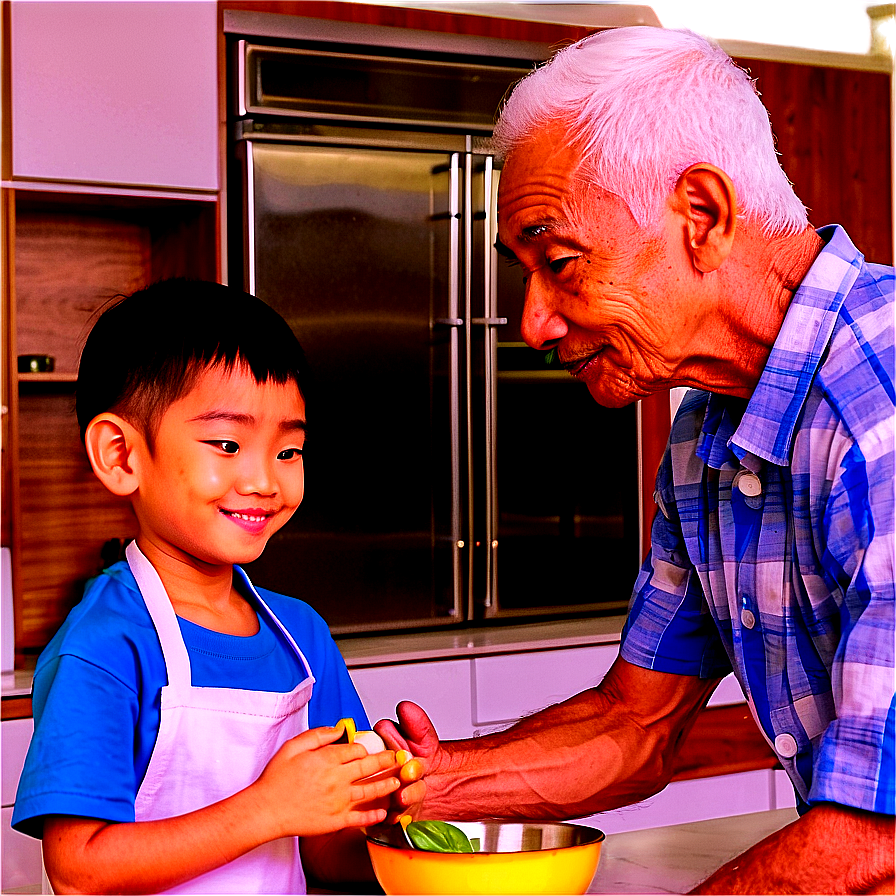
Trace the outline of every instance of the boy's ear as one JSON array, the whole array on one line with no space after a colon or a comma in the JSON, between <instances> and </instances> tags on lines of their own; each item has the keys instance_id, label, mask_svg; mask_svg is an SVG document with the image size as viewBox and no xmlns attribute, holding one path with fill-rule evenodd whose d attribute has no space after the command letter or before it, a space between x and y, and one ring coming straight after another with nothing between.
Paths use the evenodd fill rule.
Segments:
<instances>
[{"instance_id":1,"label":"boy's ear","mask_svg":"<svg viewBox=\"0 0 896 896\"><path fill-rule=\"evenodd\" d=\"M134 461L134 449L141 436L136 429L119 416L111 413L103 413L94 418L89 424L85 433L85 446L93 471L109 491L123 497L131 495L138 487L138 479Z\"/></svg>"},{"instance_id":2,"label":"boy's ear","mask_svg":"<svg viewBox=\"0 0 896 896\"><path fill-rule=\"evenodd\" d=\"M674 191L675 207L685 218L687 230L687 249L691 256L694 267L703 274L718 270L726 260L732 248L737 224L736 219L737 209L735 188L730 178L723 170L707 163L698 163L688 168L681 174Z\"/></svg>"}]
</instances>

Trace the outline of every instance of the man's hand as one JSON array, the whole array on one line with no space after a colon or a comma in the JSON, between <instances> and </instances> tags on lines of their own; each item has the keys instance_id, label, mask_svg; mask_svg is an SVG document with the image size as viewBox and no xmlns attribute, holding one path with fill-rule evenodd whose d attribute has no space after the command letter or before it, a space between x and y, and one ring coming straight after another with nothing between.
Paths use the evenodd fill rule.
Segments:
<instances>
[{"instance_id":1,"label":"man's hand","mask_svg":"<svg viewBox=\"0 0 896 896\"><path fill-rule=\"evenodd\" d=\"M772 835L726 864L691 892L697 894L743 894L894 893L894 817L865 812L832 804L821 804L808 811L803 817Z\"/></svg>"},{"instance_id":2,"label":"man's hand","mask_svg":"<svg viewBox=\"0 0 896 896\"><path fill-rule=\"evenodd\" d=\"M406 750L416 757L402 767L400 774L401 786L392 796L392 806L387 821L394 822L400 814L417 815L426 793L425 775L429 772L440 749L439 739L432 722L422 708L410 701L404 701L397 706L398 726L390 720L380 720L373 728L381 736L388 747L394 750Z\"/></svg>"}]
</instances>

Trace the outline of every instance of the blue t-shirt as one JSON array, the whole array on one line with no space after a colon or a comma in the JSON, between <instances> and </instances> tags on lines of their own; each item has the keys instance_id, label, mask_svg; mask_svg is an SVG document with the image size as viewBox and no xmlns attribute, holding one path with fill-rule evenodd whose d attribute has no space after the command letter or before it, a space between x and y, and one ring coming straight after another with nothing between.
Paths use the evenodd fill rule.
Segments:
<instances>
[{"instance_id":1,"label":"blue t-shirt","mask_svg":"<svg viewBox=\"0 0 896 896\"><path fill-rule=\"evenodd\" d=\"M127 562L117 563L87 585L85 594L37 661L33 689L34 732L17 793L12 826L23 833L41 837L43 816L61 814L123 822L135 821L135 797L146 771L159 729L161 688L167 684L166 666L154 626ZM248 638L211 631L177 617L191 663L192 685L288 693L306 676L299 660L278 627L261 611L259 633ZM323 619L303 601L258 589L258 593L294 639L307 660L315 680L309 707L309 727L329 726L348 716L362 729L370 725L341 656ZM244 575L238 568L234 580L239 588Z\"/></svg>"}]
</instances>

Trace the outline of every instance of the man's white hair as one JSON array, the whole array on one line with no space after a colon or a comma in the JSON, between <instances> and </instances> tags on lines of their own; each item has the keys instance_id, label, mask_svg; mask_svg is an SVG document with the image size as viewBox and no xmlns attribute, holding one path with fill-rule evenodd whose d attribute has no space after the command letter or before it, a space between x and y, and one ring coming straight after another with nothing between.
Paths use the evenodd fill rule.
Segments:
<instances>
[{"instance_id":1,"label":"man's white hair","mask_svg":"<svg viewBox=\"0 0 896 896\"><path fill-rule=\"evenodd\" d=\"M567 126L569 143L581 149L583 161L580 176L623 200L640 226L651 229L658 224L664 203L684 170L699 161L717 166L731 178L737 194L738 214L758 224L767 235L794 234L807 227L807 214L778 161L768 115L748 75L719 48L691 31L638 26L601 31L565 48L517 85L503 107L494 134L494 149L504 157L542 128L556 122Z\"/></svg>"}]
</instances>

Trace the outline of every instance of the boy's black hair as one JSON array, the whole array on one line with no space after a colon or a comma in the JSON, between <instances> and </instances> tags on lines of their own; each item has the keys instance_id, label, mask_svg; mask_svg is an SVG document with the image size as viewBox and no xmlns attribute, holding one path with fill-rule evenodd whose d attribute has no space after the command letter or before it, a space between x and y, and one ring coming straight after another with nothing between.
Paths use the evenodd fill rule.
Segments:
<instances>
[{"instance_id":1,"label":"boy's black hair","mask_svg":"<svg viewBox=\"0 0 896 896\"><path fill-rule=\"evenodd\" d=\"M261 300L238 289L216 283L178 278L160 281L123 298L103 311L89 334L81 355L76 391L76 409L82 442L89 422L100 413L115 412L141 431L151 448L162 415L172 403L188 394L204 370L217 365L228 371L244 365L258 382L296 383L307 405L311 374L304 353L293 331L281 316Z\"/></svg>"}]
</instances>

